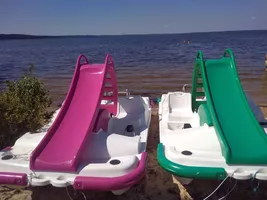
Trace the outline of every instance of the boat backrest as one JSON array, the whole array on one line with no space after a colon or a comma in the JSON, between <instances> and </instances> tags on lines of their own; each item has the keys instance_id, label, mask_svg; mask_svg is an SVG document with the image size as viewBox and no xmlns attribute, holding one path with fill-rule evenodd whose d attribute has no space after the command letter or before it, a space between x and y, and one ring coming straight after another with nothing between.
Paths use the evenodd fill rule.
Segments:
<instances>
[{"instance_id":1,"label":"boat backrest","mask_svg":"<svg viewBox=\"0 0 267 200\"><path fill-rule=\"evenodd\" d=\"M190 93L178 92L174 93L171 93L169 96L169 109L170 113L175 110L187 110L187 109L191 110L191 98Z\"/></svg>"}]
</instances>

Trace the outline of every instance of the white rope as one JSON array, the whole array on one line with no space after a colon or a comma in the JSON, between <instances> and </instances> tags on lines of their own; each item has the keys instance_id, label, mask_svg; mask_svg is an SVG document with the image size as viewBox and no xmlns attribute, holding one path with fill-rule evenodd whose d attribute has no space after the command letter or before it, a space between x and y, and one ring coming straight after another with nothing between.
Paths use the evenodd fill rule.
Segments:
<instances>
[{"instance_id":1,"label":"white rope","mask_svg":"<svg viewBox=\"0 0 267 200\"><path fill-rule=\"evenodd\" d=\"M80 192L83 196L85 200L87 200L86 195L82 192L80 190Z\"/></svg>"},{"instance_id":2,"label":"white rope","mask_svg":"<svg viewBox=\"0 0 267 200\"><path fill-rule=\"evenodd\" d=\"M73 199L70 195L67 187L65 187L67 192L67 194L70 200L74 200Z\"/></svg>"},{"instance_id":3,"label":"white rope","mask_svg":"<svg viewBox=\"0 0 267 200\"><path fill-rule=\"evenodd\" d=\"M13 156L13 159L24 159L25 161L29 161L30 155L29 153L24 153L26 154L13 154L14 158Z\"/></svg>"},{"instance_id":4,"label":"white rope","mask_svg":"<svg viewBox=\"0 0 267 200\"><path fill-rule=\"evenodd\" d=\"M32 182L33 177L34 178L38 178L39 177L35 174L36 173L30 170L29 174L27 176L28 180L27 187L29 187Z\"/></svg>"},{"instance_id":5,"label":"white rope","mask_svg":"<svg viewBox=\"0 0 267 200\"><path fill-rule=\"evenodd\" d=\"M235 188L237 184L237 180L235 178L235 183L231 190L224 196L217 200L221 200L227 197Z\"/></svg>"},{"instance_id":6,"label":"white rope","mask_svg":"<svg viewBox=\"0 0 267 200\"><path fill-rule=\"evenodd\" d=\"M26 159L24 160L29 161L30 154L33 150L34 149L30 150L26 153L20 154L14 154L12 151L12 150L6 152L1 155L5 156L12 156L12 159Z\"/></svg>"},{"instance_id":7,"label":"white rope","mask_svg":"<svg viewBox=\"0 0 267 200\"><path fill-rule=\"evenodd\" d=\"M68 187L66 187L67 194L70 200L74 200L73 199L70 195L68 189ZM85 194L83 192L79 191L83 196L84 198L84 200L87 200L87 198ZM73 187L73 189L74 189L74 188Z\"/></svg>"},{"instance_id":8,"label":"white rope","mask_svg":"<svg viewBox=\"0 0 267 200\"><path fill-rule=\"evenodd\" d=\"M220 185L216 187L218 188L214 188L216 189L205 198L202 200L206 200L212 196L223 184L230 176L229 175L219 184Z\"/></svg>"},{"instance_id":9,"label":"white rope","mask_svg":"<svg viewBox=\"0 0 267 200\"><path fill-rule=\"evenodd\" d=\"M28 175L28 181L27 186L29 186L32 181L32 178L38 178L38 176L34 173L36 172L30 171L30 173ZM69 187L65 187L67 194L70 200L74 200L73 199L69 193L68 188ZM79 191L83 196L85 200L87 200L86 196L83 192Z\"/></svg>"},{"instance_id":10,"label":"white rope","mask_svg":"<svg viewBox=\"0 0 267 200\"><path fill-rule=\"evenodd\" d=\"M21 159L25 158L26 161L28 161L30 156L30 154L32 151L32 150L27 153L21 154L14 154L10 151L4 154L8 155L12 155L13 157L13 159ZM33 177L34 178L38 178L38 177L35 173L34 171L30 170L30 171L27 175L27 187L29 187L31 185ZM69 193L67 186L66 188L67 194L70 200L73 200ZM83 192L79 191L83 196L85 200L87 200L86 196Z\"/></svg>"},{"instance_id":11,"label":"white rope","mask_svg":"<svg viewBox=\"0 0 267 200\"><path fill-rule=\"evenodd\" d=\"M27 182L27 187L29 187L31 182L32 182L32 178L33 178L31 171L27 176L28 181Z\"/></svg>"}]
</instances>

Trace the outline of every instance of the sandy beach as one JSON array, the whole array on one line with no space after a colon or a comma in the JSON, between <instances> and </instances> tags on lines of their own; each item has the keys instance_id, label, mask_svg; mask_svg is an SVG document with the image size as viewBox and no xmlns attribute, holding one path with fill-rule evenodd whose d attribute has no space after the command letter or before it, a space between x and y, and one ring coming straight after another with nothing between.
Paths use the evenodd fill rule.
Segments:
<instances>
[{"instance_id":1,"label":"sandy beach","mask_svg":"<svg viewBox=\"0 0 267 200\"><path fill-rule=\"evenodd\" d=\"M145 178L137 185L133 187L121 196L116 196L109 192L84 191L83 193L79 192L75 193L72 187L64 188L55 188L50 186L35 188L19 188L12 186L0 186L0 199L3 200L61 200L70 199L81 200L85 199L90 200L96 199L101 200L107 199L112 200L159 200L163 199L170 200L180 200L203 199L211 193L220 183L219 181L201 180L195 180L190 184L186 186L181 185L172 175L164 171L158 164L156 156L156 149L159 141L157 108L155 107L153 110L147 147L148 159ZM226 199L267 199L267 183L261 183L258 191L254 192L249 181L238 181L236 186L232 193ZM210 199L218 199L224 196L235 185L235 180L228 180L220 188ZM267 107L261 107L266 116Z\"/></svg>"}]
</instances>

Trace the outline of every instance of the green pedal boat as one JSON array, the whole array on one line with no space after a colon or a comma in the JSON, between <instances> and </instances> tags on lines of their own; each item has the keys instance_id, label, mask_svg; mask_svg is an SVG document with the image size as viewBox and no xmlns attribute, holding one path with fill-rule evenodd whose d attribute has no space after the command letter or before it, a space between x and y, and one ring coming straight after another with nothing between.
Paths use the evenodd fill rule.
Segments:
<instances>
[{"instance_id":1,"label":"green pedal boat","mask_svg":"<svg viewBox=\"0 0 267 200\"><path fill-rule=\"evenodd\" d=\"M191 179L216 179L221 180L230 177L240 180L256 179L261 180L267 180L267 137L266 133L267 129L266 121L261 110L243 90L237 71L234 56L231 50L228 48L220 59L204 60L201 50L197 53L192 80L192 88L191 92L182 91L163 94L159 103L159 111L160 143L158 144L157 155L158 161L162 168L176 176Z\"/></svg>"}]
</instances>

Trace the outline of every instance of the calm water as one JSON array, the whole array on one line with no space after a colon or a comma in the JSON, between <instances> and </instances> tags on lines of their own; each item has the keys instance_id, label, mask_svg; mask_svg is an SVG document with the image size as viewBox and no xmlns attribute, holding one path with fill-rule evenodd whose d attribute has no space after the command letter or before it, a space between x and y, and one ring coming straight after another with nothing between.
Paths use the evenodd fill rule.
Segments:
<instances>
[{"instance_id":1,"label":"calm water","mask_svg":"<svg viewBox=\"0 0 267 200\"><path fill-rule=\"evenodd\" d=\"M31 63L35 65L35 71L36 75L44 80L54 100L59 101L63 100L69 86L75 66L76 60L79 54L87 55L89 62L98 63L103 63L107 53L111 54L115 63L119 89L123 90L127 88L135 92L148 95L151 97L158 97L161 93L181 89L183 84L190 84L195 57L198 50L202 50L204 54L204 58L220 58L226 48L232 48L236 59L238 71L244 88L253 98L258 103L264 104L267 103L267 73L264 72L264 57L267 50L267 31L247 31L242 32L203 33L187 34L155 35L112 36L90 37L79 37L21 40L10 40L0 41L0 80L17 78L21 75L23 68L29 67ZM183 40L190 41L190 44L184 44Z\"/></svg>"}]
</instances>

